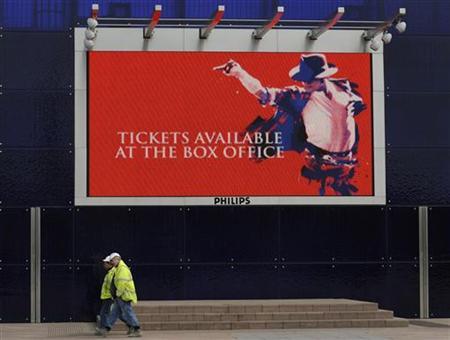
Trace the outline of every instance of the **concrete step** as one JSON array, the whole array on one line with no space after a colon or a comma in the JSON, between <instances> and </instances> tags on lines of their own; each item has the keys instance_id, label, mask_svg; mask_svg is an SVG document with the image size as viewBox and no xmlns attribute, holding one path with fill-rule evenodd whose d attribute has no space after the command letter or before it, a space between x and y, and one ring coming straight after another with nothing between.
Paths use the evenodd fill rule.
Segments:
<instances>
[{"instance_id":1,"label":"concrete step","mask_svg":"<svg viewBox=\"0 0 450 340\"><path fill-rule=\"evenodd\" d=\"M378 303L341 299L292 299L290 300L230 300L198 301L141 301L134 308L139 319L143 330L219 330L242 329L323 328L360 327L404 327L409 325L407 320L394 318L392 311L378 310ZM115 330L125 330L124 324L115 326Z\"/></svg>"},{"instance_id":2,"label":"concrete step","mask_svg":"<svg viewBox=\"0 0 450 340\"><path fill-rule=\"evenodd\" d=\"M298 299L296 300L227 300L197 301L140 301L134 308L137 313L161 313L165 314L172 313L252 313L275 312L289 312L332 311L378 311L378 303L341 299Z\"/></svg>"},{"instance_id":3,"label":"concrete step","mask_svg":"<svg viewBox=\"0 0 450 340\"><path fill-rule=\"evenodd\" d=\"M341 320L364 319L389 319L393 317L392 311L379 310L377 311L362 311L354 312L350 311L322 312L285 312L263 313L138 313L138 319L142 322L160 322L183 321L261 321L284 320Z\"/></svg>"},{"instance_id":4,"label":"concrete step","mask_svg":"<svg viewBox=\"0 0 450 340\"><path fill-rule=\"evenodd\" d=\"M141 323L141 327L144 331L163 330L220 330L243 329L287 329L310 328L361 328L384 327L407 327L410 323L404 319L394 318L392 319L379 319L339 320L291 320L257 321L243 321L229 322L225 321L203 322L147 322ZM123 324L115 326L113 331L125 331L125 326Z\"/></svg>"}]
</instances>

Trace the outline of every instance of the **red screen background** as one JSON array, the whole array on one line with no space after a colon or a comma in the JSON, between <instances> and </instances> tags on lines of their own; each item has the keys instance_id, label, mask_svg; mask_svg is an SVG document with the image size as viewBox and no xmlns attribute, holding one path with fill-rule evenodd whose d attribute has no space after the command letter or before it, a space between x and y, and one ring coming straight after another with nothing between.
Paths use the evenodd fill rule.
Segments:
<instances>
[{"instance_id":1,"label":"red screen background","mask_svg":"<svg viewBox=\"0 0 450 340\"><path fill-rule=\"evenodd\" d=\"M269 159L262 162L255 162L247 158L221 159L155 159L149 158L115 159L119 141L116 131L188 131L192 135L203 131L242 132L258 115L267 118L272 116L275 110L272 106L262 107L255 97L246 91L237 79L225 76L212 68L233 59L265 86L270 87L283 87L294 85L288 74L289 70L299 63L301 53L261 52L114 52L88 52L88 196L117 196L121 197L158 196L318 196L319 184L300 177L300 170L304 162L303 155L295 152L284 152L284 159ZM367 109L355 118L359 128L360 138L358 157L360 165L352 182L359 190L356 195L373 196L372 88L370 54L354 53L324 53L329 63L335 64L339 69L334 78L347 78L357 84Z\"/></svg>"}]
</instances>

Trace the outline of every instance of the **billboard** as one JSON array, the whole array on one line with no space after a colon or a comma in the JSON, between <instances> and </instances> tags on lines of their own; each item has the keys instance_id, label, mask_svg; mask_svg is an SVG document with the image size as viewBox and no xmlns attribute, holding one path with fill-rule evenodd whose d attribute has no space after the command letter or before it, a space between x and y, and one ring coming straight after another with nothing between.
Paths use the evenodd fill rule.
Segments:
<instances>
[{"instance_id":1,"label":"billboard","mask_svg":"<svg viewBox=\"0 0 450 340\"><path fill-rule=\"evenodd\" d=\"M371 75L371 60L369 54L330 53L320 54L243 52L90 52L88 59L88 137L88 190L89 196L151 196L264 196L373 195ZM304 88L310 84L291 78L288 73L294 68L309 67L305 61L313 58L326 60L330 75L321 78L321 88L309 92ZM224 67L230 66L261 85L261 94L252 93L237 76L228 74Z\"/></svg>"},{"instance_id":2,"label":"billboard","mask_svg":"<svg viewBox=\"0 0 450 340\"><path fill-rule=\"evenodd\" d=\"M177 29L159 33L179 38L153 40L143 49L139 36L134 35L122 45L117 45L111 37L99 40L94 51L78 51L77 38L75 71L79 76L76 86L76 203L84 204L297 204L383 204L385 200L384 175L384 123L382 71L382 54L365 53L364 46L344 46L342 51L329 41L322 41L325 48L305 51L286 45L281 31L261 45L246 46L241 31L219 31L240 39L225 39L235 45L229 48L218 46L214 40L202 41L194 48L195 37L187 29L180 37ZM102 29L105 36L112 30L117 34L125 34L126 29Z\"/></svg>"}]
</instances>

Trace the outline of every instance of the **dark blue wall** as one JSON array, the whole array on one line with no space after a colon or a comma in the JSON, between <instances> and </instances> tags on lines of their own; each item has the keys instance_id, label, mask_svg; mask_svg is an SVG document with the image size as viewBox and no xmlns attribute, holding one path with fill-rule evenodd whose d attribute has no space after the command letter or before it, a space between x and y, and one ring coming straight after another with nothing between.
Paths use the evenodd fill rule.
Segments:
<instances>
[{"instance_id":1,"label":"dark blue wall","mask_svg":"<svg viewBox=\"0 0 450 340\"><path fill-rule=\"evenodd\" d=\"M0 322L30 322L30 221L31 217L29 208L10 208L6 209L0 208Z\"/></svg>"},{"instance_id":2,"label":"dark blue wall","mask_svg":"<svg viewBox=\"0 0 450 340\"><path fill-rule=\"evenodd\" d=\"M226 18L268 18L277 5L285 5L285 19L325 19L338 5L346 7L346 20L382 20L392 15L398 7L406 7L408 28L404 35L395 35L392 43L385 50L387 169L387 207L124 207L74 207L73 44L72 28L82 24L89 14L91 1L35 0L0 0L0 311L0 322L30 320L29 301L30 218L28 207L42 206L42 315L44 321L90 320L95 313L99 284L103 274L96 264L101 257L113 250L121 252L132 266L140 299L178 299L344 297L376 301L402 316L417 317L419 313L418 232L417 205L430 205L430 309L432 316L450 316L450 256L447 250L450 239L450 136L450 69L448 65L450 58L450 2L443 0L319 0L229 0L99 1L102 16L148 17L155 3L163 3L163 17L180 18L208 18L219 3L226 4Z\"/></svg>"},{"instance_id":3,"label":"dark blue wall","mask_svg":"<svg viewBox=\"0 0 450 340\"><path fill-rule=\"evenodd\" d=\"M102 257L112 250L120 252L132 267L140 299L209 299L345 297L379 302L382 308L394 309L399 316L419 317L418 229L418 210L414 207L293 207L86 207L42 208L42 316L48 321L90 320L96 309L96 301L104 273L99 266ZM73 295L64 308L57 302Z\"/></svg>"}]
</instances>

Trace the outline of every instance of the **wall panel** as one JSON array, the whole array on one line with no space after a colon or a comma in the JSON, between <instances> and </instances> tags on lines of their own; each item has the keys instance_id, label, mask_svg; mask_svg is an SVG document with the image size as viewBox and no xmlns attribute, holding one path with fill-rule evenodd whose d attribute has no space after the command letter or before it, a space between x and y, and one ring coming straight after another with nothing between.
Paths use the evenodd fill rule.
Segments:
<instances>
[{"instance_id":1,"label":"wall panel","mask_svg":"<svg viewBox=\"0 0 450 340\"><path fill-rule=\"evenodd\" d=\"M73 266L63 265L43 265L41 269L41 318L42 322L62 322L75 321L72 314L74 301L79 298L74 295L73 287L74 279L74 271ZM91 301L91 303L95 303L95 301Z\"/></svg>"},{"instance_id":2,"label":"wall panel","mask_svg":"<svg viewBox=\"0 0 450 340\"><path fill-rule=\"evenodd\" d=\"M442 92L438 93L421 93L391 93L386 96L386 136L388 147L396 148L400 147L407 148L422 148L426 149L441 148L450 148L450 135L447 130L450 125L450 100L449 93ZM418 160L416 167L421 166L422 162Z\"/></svg>"},{"instance_id":3,"label":"wall panel","mask_svg":"<svg viewBox=\"0 0 450 340\"><path fill-rule=\"evenodd\" d=\"M133 265L131 269L135 283L138 299L145 300L183 300L185 297L184 277L185 267L180 264L173 264L171 265Z\"/></svg>"},{"instance_id":4,"label":"wall panel","mask_svg":"<svg viewBox=\"0 0 450 340\"><path fill-rule=\"evenodd\" d=\"M77 265L73 267L73 271L72 292L76 299L72 299L71 304L71 312L70 316L72 320L87 322L94 320L100 309L101 304L100 299L100 294L101 288L106 271L102 267L101 262L89 265Z\"/></svg>"},{"instance_id":5,"label":"wall panel","mask_svg":"<svg viewBox=\"0 0 450 340\"><path fill-rule=\"evenodd\" d=\"M30 208L6 208L8 209L1 208L0 211L0 265L11 264L16 264L29 265L30 259Z\"/></svg>"},{"instance_id":6,"label":"wall panel","mask_svg":"<svg viewBox=\"0 0 450 340\"><path fill-rule=\"evenodd\" d=\"M337 225L340 219L340 209L335 207L313 207L293 206L291 207L282 207L280 211L280 258L288 262L321 261L331 261L335 255L335 242L337 235Z\"/></svg>"},{"instance_id":7,"label":"wall panel","mask_svg":"<svg viewBox=\"0 0 450 340\"><path fill-rule=\"evenodd\" d=\"M417 263L390 263L388 266L388 276L387 281L388 289L383 294L380 302L381 308L393 310L395 315L396 316L410 318L418 318L420 314L419 285L419 267Z\"/></svg>"},{"instance_id":8,"label":"wall panel","mask_svg":"<svg viewBox=\"0 0 450 340\"><path fill-rule=\"evenodd\" d=\"M66 148L71 149L74 144L74 124L73 120L74 106L73 96L70 90L50 91L10 90L5 90L0 97L0 140L2 148ZM20 128L18 125L20 121Z\"/></svg>"},{"instance_id":9,"label":"wall panel","mask_svg":"<svg viewBox=\"0 0 450 340\"><path fill-rule=\"evenodd\" d=\"M361 207L346 207L339 209L341 217L336 231L336 239L334 240L335 252L335 257L336 261L381 261L386 255L385 207Z\"/></svg>"},{"instance_id":10,"label":"wall panel","mask_svg":"<svg viewBox=\"0 0 450 340\"><path fill-rule=\"evenodd\" d=\"M140 264L147 263L157 263L178 262L184 258L185 233L184 220L184 212L182 208L176 207L136 207L132 209L133 231L133 246L130 250L131 252L128 256L136 261Z\"/></svg>"},{"instance_id":11,"label":"wall panel","mask_svg":"<svg viewBox=\"0 0 450 340\"><path fill-rule=\"evenodd\" d=\"M429 284L430 290L429 303L430 317L435 318L446 318L450 317L450 311L448 306L450 305L450 262L445 262L437 263L430 263L429 274Z\"/></svg>"},{"instance_id":12,"label":"wall panel","mask_svg":"<svg viewBox=\"0 0 450 340\"><path fill-rule=\"evenodd\" d=\"M124 260L129 263L134 260L130 256L134 247L133 226L133 217L131 208L125 207L77 207L75 210L75 224L74 249L75 263L86 264L90 264L99 263L107 255L113 252L117 252L123 256Z\"/></svg>"},{"instance_id":13,"label":"wall panel","mask_svg":"<svg viewBox=\"0 0 450 340\"><path fill-rule=\"evenodd\" d=\"M51 89L65 89L70 90L73 86L73 66L74 62L73 43L73 37L70 32L58 33L16 32L2 32L1 45L2 45L1 54L1 58L0 79L4 89L38 90Z\"/></svg>"},{"instance_id":14,"label":"wall panel","mask_svg":"<svg viewBox=\"0 0 450 340\"><path fill-rule=\"evenodd\" d=\"M387 261L418 261L419 257L419 220L417 207L387 207L387 219L386 223L387 235Z\"/></svg>"},{"instance_id":15,"label":"wall panel","mask_svg":"<svg viewBox=\"0 0 450 340\"><path fill-rule=\"evenodd\" d=\"M428 211L429 225L428 229L429 233L429 251L430 261L450 261L450 250L449 246L450 242L450 207L430 207Z\"/></svg>"},{"instance_id":16,"label":"wall panel","mask_svg":"<svg viewBox=\"0 0 450 340\"><path fill-rule=\"evenodd\" d=\"M30 322L30 264L31 260L30 251L31 244L30 235L31 234L30 225L31 217L29 208L0 208L0 322Z\"/></svg>"},{"instance_id":17,"label":"wall panel","mask_svg":"<svg viewBox=\"0 0 450 340\"><path fill-rule=\"evenodd\" d=\"M72 150L50 149L2 149L0 155L0 200L4 206L61 206L73 204L74 190L74 162Z\"/></svg>"},{"instance_id":18,"label":"wall panel","mask_svg":"<svg viewBox=\"0 0 450 340\"><path fill-rule=\"evenodd\" d=\"M274 207L198 207L190 207L186 213L186 258L193 262L264 262L271 261L278 256L278 209Z\"/></svg>"},{"instance_id":19,"label":"wall panel","mask_svg":"<svg viewBox=\"0 0 450 340\"><path fill-rule=\"evenodd\" d=\"M30 269L28 265L0 265L0 323L5 322L9 323L14 322L30 322Z\"/></svg>"},{"instance_id":20,"label":"wall panel","mask_svg":"<svg viewBox=\"0 0 450 340\"><path fill-rule=\"evenodd\" d=\"M41 208L41 258L42 264L70 264L74 262L74 231L73 208L64 208Z\"/></svg>"},{"instance_id":21,"label":"wall panel","mask_svg":"<svg viewBox=\"0 0 450 340\"><path fill-rule=\"evenodd\" d=\"M371 264L365 263L353 264L336 264L333 277L334 281L333 286L334 296L338 298L346 298L383 303L384 296L388 294L390 289L388 282L387 264L381 263L375 263Z\"/></svg>"},{"instance_id":22,"label":"wall panel","mask_svg":"<svg viewBox=\"0 0 450 340\"><path fill-rule=\"evenodd\" d=\"M212 265L193 265L186 267L185 276L185 299L264 299L277 298L277 270L274 265L254 264L242 264Z\"/></svg>"},{"instance_id":23,"label":"wall panel","mask_svg":"<svg viewBox=\"0 0 450 340\"><path fill-rule=\"evenodd\" d=\"M335 298L335 292L333 279L335 270L332 263L328 264L282 264L279 266L280 270L279 287L279 298L287 299L300 298Z\"/></svg>"},{"instance_id":24,"label":"wall panel","mask_svg":"<svg viewBox=\"0 0 450 340\"><path fill-rule=\"evenodd\" d=\"M395 92L446 92L450 91L450 73L441 71L448 69L447 61L450 56L450 36L431 35L423 36L410 36L395 34L391 44L385 48L385 85L387 90ZM414 23L408 14L406 18L407 23ZM408 25L407 32L409 32L412 25ZM430 9L433 8L424 3L422 3ZM411 9L417 10L417 6ZM450 8L449 2L446 7ZM404 61L406 56L407 62ZM448 35L450 31L446 31Z\"/></svg>"},{"instance_id":25,"label":"wall panel","mask_svg":"<svg viewBox=\"0 0 450 340\"><path fill-rule=\"evenodd\" d=\"M450 169L450 148L391 148L387 150L387 188L388 204L405 205L450 205L450 182L448 176Z\"/></svg>"}]
</instances>

